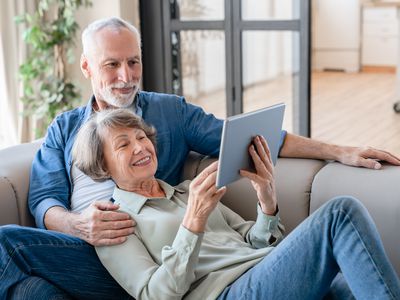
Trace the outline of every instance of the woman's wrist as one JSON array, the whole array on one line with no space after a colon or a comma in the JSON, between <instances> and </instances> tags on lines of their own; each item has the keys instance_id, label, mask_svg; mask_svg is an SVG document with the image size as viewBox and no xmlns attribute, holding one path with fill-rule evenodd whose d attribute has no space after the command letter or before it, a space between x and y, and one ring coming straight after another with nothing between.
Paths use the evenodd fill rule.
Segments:
<instances>
[{"instance_id":1,"label":"woman's wrist","mask_svg":"<svg viewBox=\"0 0 400 300\"><path fill-rule=\"evenodd\" d=\"M272 216L276 215L277 211L277 205L276 203L271 205L266 205L259 201L261 209L264 214Z\"/></svg>"},{"instance_id":2,"label":"woman's wrist","mask_svg":"<svg viewBox=\"0 0 400 300\"><path fill-rule=\"evenodd\" d=\"M204 219L191 216L187 214L186 214L183 219L182 224L185 228L194 233L203 233L205 229L205 224L206 226L207 219Z\"/></svg>"}]
</instances>

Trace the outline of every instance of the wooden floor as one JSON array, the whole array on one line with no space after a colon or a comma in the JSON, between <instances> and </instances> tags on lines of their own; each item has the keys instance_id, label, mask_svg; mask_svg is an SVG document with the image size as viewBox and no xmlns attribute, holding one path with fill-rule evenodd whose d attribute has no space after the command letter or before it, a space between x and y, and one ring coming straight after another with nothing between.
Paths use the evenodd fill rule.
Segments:
<instances>
[{"instance_id":1,"label":"wooden floor","mask_svg":"<svg viewBox=\"0 0 400 300\"><path fill-rule=\"evenodd\" d=\"M312 117L311 121L312 127L312 137L317 139L339 144L344 144L358 146L372 146L391 151L400 155L400 114L396 114L392 108L396 98L395 85L395 75L391 73L358 73L322 72L312 74Z\"/></svg>"},{"instance_id":2,"label":"wooden floor","mask_svg":"<svg viewBox=\"0 0 400 300\"><path fill-rule=\"evenodd\" d=\"M312 138L332 143L356 146L370 146L380 148L400 155L400 114L396 114L393 110L393 104L396 98L395 85L395 75L391 73L372 73L314 72L312 76L312 87L311 110ZM284 128L292 131L291 77L287 76L265 83L255 85L246 89L244 93L244 110L249 111L284 101L288 105L285 113ZM226 110L222 104L224 100L224 91L217 91L214 93L198 97L196 103L203 107L206 111L214 113L217 117L224 118L226 114Z\"/></svg>"}]
</instances>

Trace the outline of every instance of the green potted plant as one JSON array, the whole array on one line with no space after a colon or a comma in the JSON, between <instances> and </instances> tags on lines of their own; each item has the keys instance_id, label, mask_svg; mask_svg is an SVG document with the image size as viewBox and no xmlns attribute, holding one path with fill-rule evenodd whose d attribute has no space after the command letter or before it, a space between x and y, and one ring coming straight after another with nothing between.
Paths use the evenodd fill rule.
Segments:
<instances>
[{"instance_id":1,"label":"green potted plant","mask_svg":"<svg viewBox=\"0 0 400 300\"><path fill-rule=\"evenodd\" d=\"M41 120L40 125L36 130L36 137L43 136L45 130L55 116L61 112L71 109L81 102L80 93L78 88L68 76L66 69L67 64L73 63L74 59L73 51L75 43L76 33L79 27L74 18L75 12L82 6L86 7L91 5L91 0L39 0L36 11L32 14L25 14L17 17L15 22L27 24L23 36L24 40L29 46L29 55L24 62L20 65L19 72L23 85L23 94L22 99L25 113L29 115L34 115L37 120Z\"/></svg>"}]
</instances>

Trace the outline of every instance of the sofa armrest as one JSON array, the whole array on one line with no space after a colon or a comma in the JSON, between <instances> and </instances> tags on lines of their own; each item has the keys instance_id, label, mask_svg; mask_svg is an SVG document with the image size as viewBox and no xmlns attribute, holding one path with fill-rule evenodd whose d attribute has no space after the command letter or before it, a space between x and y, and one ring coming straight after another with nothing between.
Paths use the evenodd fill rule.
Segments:
<instances>
[{"instance_id":1,"label":"sofa armrest","mask_svg":"<svg viewBox=\"0 0 400 300\"><path fill-rule=\"evenodd\" d=\"M349 167L338 163L330 163L320 170L315 179L312 189L311 204L311 213L331 198L341 195L348 195L353 196L360 200L367 208L376 224L383 241L385 249L398 274L400 275L400 258L399 254L400 244L400 240L398 237L398 231L400 227L400 167L385 164L381 170L373 170L362 168Z\"/></svg>"},{"instance_id":2,"label":"sofa armrest","mask_svg":"<svg viewBox=\"0 0 400 300\"><path fill-rule=\"evenodd\" d=\"M0 150L0 196L0 225L13 223L28 226L34 226L34 221L28 209L27 202L27 198L29 186L29 179L32 161L34 156L43 141L39 140L34 142L19 145Z\"/></svg>"}]
</instances>

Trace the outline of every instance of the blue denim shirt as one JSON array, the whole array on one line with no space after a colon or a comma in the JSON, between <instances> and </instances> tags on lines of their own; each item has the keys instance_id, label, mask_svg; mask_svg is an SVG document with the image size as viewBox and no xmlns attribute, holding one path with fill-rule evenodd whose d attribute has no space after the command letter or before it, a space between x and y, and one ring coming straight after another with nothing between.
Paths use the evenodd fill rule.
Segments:
<instances>
[{"instance_id":1,"label":"blue denim shirt","mask_svg":"<svg viewBox=\"0 0 400 300\"><path fill-rule=\"evenodd\" d=\"M179 183L183 165L189 151L195 151L205 155L218 156L222 131L223 121L216 118L211 114L206 114L200 107L187 103L183 97L165 94L145 92L140 91L137 95L135 101L136 113L142 117L147 123L154 126L157 131L157 144L158 166L156 177L174 185ZM81 125L89 118L93 111L92 104L95 100L93 96L87 105L58 115L48 129L45 140L35 157L32 164L28 202L30 210L36 221L36 225L40 228L45 228L44 221L44 216L47 210L54 206L60 206L70 210L70 199L72 188L70 171L72 165L71 150L77 133ZM281 145L287 132L282 131Z\"/></svg>"}]
</instances>

